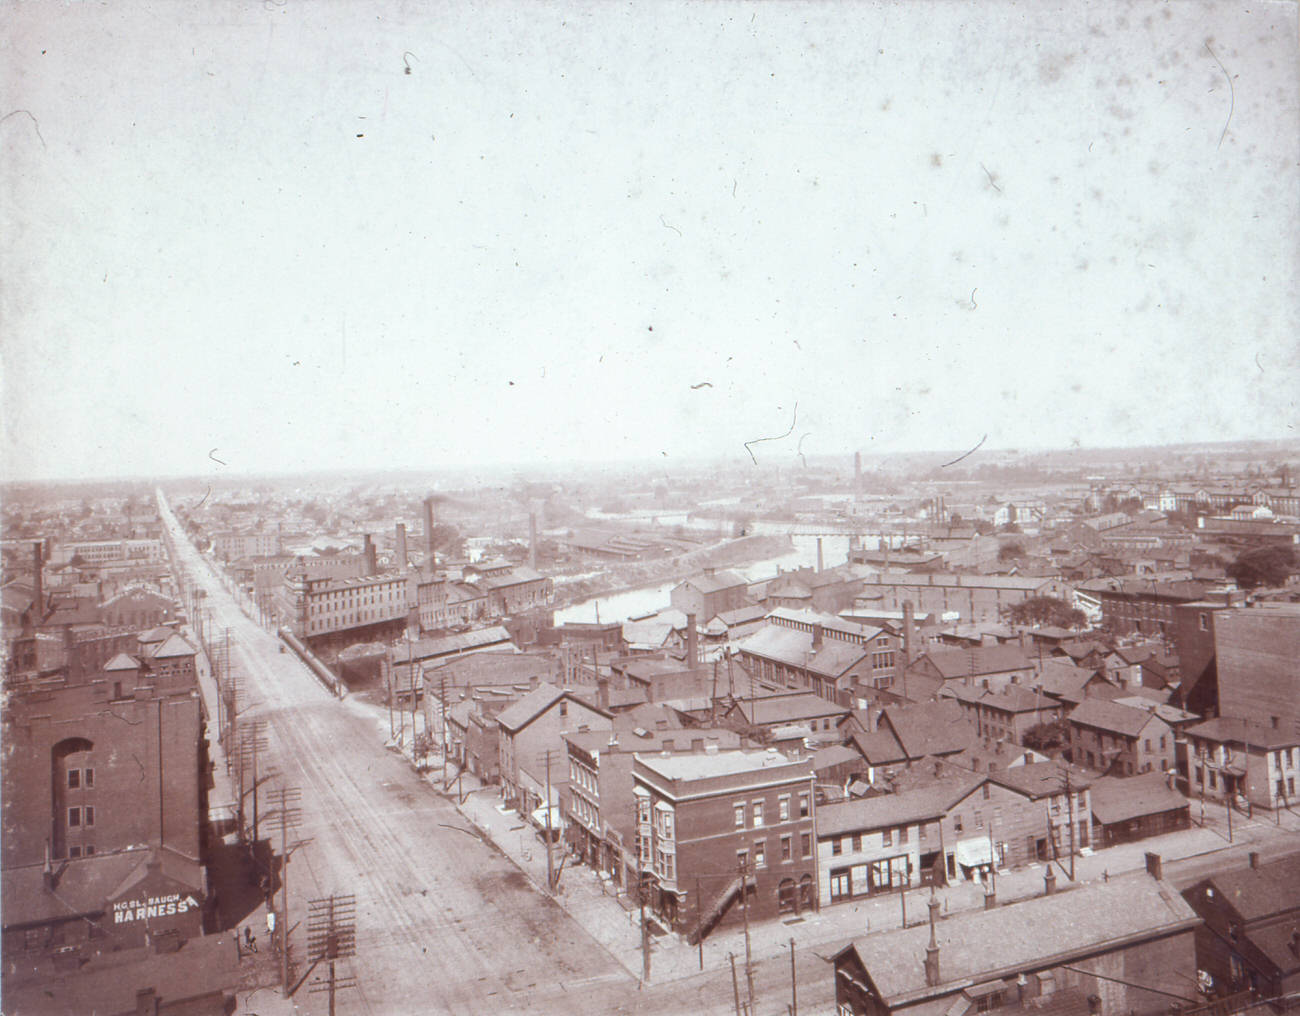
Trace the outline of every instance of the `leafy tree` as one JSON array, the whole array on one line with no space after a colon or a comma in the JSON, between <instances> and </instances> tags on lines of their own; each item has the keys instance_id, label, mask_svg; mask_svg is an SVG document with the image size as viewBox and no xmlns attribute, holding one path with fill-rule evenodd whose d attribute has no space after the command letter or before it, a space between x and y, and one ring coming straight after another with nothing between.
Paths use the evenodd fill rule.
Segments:
<instances>
[{"instance_id":1,"label":"leafy tree","mask_svg":"<svg viewBox=\"0 0 1300 1016\"><path fill-rule=\"evenodd\" d=\"M1293 548L1287 545L1252 548L1241 552L1226 569L1228 575L1244 588L1254 588L1260 586L1278 586L1286 584L1288 578L1299 567Z\"/></svg>"},{"instance_id":2,"label":"leafy tree","mask_svg":"<svg viewBox=\"0 0 1300 1016\"><path fill-rule=\"evenodd\" d=\"M1013 541L1005 543L999 548L998 555L998 561L1003 562L1017 559L1025 556L1025 550L1022 544Z\"/></svg>"},{"instance_id":3,"label":"leafy tree","mask_svg":"<svg viewBox=\"0 0 1300 1016\"><path fill-rule=\"evenodd\" d=\"M1086 623L1086 616L1079 610L1074 608L1065 600L1055 597L1042 596L1030 598L1012 606L1007 613L1011 623L1029 625L1049 625L1066 628L1083 627Z\"/></svg>"},{"instance_id":4,"label":"leafy tree","mask_svg":"<svg viewBox=\"0 0 1300 1016\"><path fill-rule=\"evenodd\" d=\"M1068 742L1068 734L1065 723L1061 721L1052 721L1034 725L1025 731L1022 742L1025 747L1042 752L1062 749Z\"/></svg>"}]
</instances>

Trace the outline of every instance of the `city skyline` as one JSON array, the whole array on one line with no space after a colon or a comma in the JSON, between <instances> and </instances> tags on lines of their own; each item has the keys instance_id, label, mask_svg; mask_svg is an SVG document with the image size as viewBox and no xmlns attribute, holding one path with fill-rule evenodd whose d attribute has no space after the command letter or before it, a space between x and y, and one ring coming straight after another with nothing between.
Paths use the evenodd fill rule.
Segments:
<instances>
[{"instance_id":1,"label":"city skyline","mask_svg":"<svg viewBox=\"0 0 1300 1016\"><path fill-rule=\"evenodd\" d=\"M408 10L397 5L220 7L187 3L166 22L145 6L13 8L2 128L6 149L3 462L8 479L300 472L342 468L462 468L485 464L724 459L736 463L939 449L1060 449L1295 437L1297 349L1297 77L1294 5L1098 5L1061 15L993 5L669 5L651 13L587 7Z\"/></svg>"}]
</instances>

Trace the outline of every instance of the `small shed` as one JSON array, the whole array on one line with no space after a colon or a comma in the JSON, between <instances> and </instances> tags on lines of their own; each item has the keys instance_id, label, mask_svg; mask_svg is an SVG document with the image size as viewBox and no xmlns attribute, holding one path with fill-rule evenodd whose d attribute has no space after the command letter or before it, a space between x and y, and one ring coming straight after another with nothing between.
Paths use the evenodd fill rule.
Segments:
<instances>
[{"instance_id":1,"label":"small shed","mask_svg":"<svg viewBox=\"0 0 1300 1016\"><path fill-rule=\"evenodd\" d=\"M1187 828L1190 824L1189 801L1169 785L1164 774L1154 772L1133 777L1102 777L1091 785L1091 802L1094 834L1098 847L1109 847Z\"/></svg>"}]
</instances>

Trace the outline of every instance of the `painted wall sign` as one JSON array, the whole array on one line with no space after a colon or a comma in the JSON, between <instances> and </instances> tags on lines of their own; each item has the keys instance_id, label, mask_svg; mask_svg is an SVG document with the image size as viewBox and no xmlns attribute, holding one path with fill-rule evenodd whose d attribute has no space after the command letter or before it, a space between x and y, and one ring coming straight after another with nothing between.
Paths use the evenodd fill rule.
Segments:
<instances>
[{"instance_id":1,"label":"painted wall sign","mask_svg":"<svg viewBox=\"0 0 1300 1016\"><path fill-rule=\"evenodd\" d=\"M140 899L121 901L113 903L113 923L118 924L181 915L193 908L199 907L199 903L193 896L175 893L161 896L151 896Z\"/></svg>"}]
</instances>

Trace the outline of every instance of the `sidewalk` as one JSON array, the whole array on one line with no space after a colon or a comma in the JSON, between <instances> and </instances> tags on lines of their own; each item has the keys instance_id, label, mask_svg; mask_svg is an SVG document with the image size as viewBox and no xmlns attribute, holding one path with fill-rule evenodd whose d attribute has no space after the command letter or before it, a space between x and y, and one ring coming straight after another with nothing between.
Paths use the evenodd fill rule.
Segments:
<instances>
[{"instance_id":1,"label":"sidewalk","mask_svg":"<svg viewBox=\"0 0 1300 1016\"><path fill-rule=\"evenodd\" d=\"M750 926L750 952L754 961L788 956L792 939L797 950L812 950L826 958L851 938L900 928L905 907L908 927L927 921L928 888L913 888L904 895L893 893L829 907L794 918L756 922ZM615 888L587 866L574 866L562 842L553 848L555 867L564 859L555 900L634 977L642 976L642 960L639 909L632 898L615 893ZM1069 877L1069 859L1054 864L1057 888L1097 881L1144 867L1147 852L1159 854L1166 863L1229 849L1223 815L1207 816L1207 825L1075 856L1073 884ZM516 864L540 892L546 893L546 846L536 830L512 810L504 809L495 787L486 787L467 773L462 778L464 797L458 809L485 837ZM651 951L651 984L675 981L727 965L729 953L744 961L746 939L742 927L729 925L712 932L700 947L690 945L682 937L654 929ZM1046 864L998 872L994 882L998 905L1043 894ZM985 906L985 887L979 882L964 882L937 889L943 915ZM1234 849L1273 835L1274 819L1271 813L1253 820L1234 817ZM457 785L442 791L440 759L429 781L454 801Z\"/></svg>"}]
</instances>

